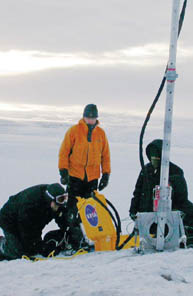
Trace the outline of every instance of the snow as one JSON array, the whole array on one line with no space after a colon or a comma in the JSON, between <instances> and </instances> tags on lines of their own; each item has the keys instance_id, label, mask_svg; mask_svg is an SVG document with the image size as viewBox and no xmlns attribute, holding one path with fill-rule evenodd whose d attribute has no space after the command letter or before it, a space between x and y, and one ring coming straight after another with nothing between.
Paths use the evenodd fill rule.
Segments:
<instances>
[{"instance_id":1,"label":"snow","mask_svg":"<svg viewBox=\"0 0 193 296\"><path fill-rule=\"evenodd\" d=\"M79 256L69 260L52 260L32 263L25 260L5 261L0 262L0 296L7 296L60 296L77 295L81 296L158 295L192 295L193 281L193 249L141 255L136 254L131 250L124 250L117 252L97 252ZM36 184L58 182L59 178L57 166L58 150L66 130L72 123L68 118L73 118L73 124L79 120L79 114L62 111L64 113L55 115L51 112L36 111L27 115L18 111L0 113L0 136L1 140L0 151L1 175L0 182L1 194L0 207L7 200L9 195L14 194L23 189ZM125 113L119 114L103 113L100 118L101 124L105 129L109 139L112 159L112 172L109 186L102 193L115 205L123 221L123 232L126 233L128 211L132 194L140 168L138 157L138 142L140 130L144 118L139 115ZM192 194L193 190L191 161L193 157L193 141L191 133L192 119L174 118L172 143L171 160L183 168L189 189L189 199L193 200ZM150 123L144 141L144 151L147 143L153 139L162 137L162 117L154 117ZM50 223L46 228L44 233L56 227L54 223Z\"/></svg>"},{"instance_id":2,"label":"snow","mask_svg":"<svg viewBox=\"0 0 193 296\"><path fill-rule=\"evenodd\" d=\"M1 296L13 296L17 295L38 296L59 296L63 295L67 296L76 295L92 296L147 295L151 296L180 295L192 295L193 261L193 250L181 250L174 252L169 252L141 255L134 254L132 250L125 250L118 252L108 252L102 253L98 252L80 256L70 260L53 260L32 263L24 260L18 260L7 262L5 261L1 262L0 276L1 292Z\"/></svg>"}]
</instances>

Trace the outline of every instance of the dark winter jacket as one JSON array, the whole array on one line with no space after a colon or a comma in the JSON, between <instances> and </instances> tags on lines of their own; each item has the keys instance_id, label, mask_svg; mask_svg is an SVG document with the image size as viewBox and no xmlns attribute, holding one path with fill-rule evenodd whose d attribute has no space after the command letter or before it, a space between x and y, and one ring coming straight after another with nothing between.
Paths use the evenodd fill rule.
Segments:
<instances>
[{"instance_id":1,"label":"dark winter jacket","mask_svg":"<svg viewBox=\"0 0 193 296\"><path fill-rule=\"evenodd\" d=\"M23 247L23 254L31 255L39 252L40 251L42 239L41 238L43 228L54 218L56 222L60 227L61 214L62 215L60 211L55 212L50 208L51 200L45 193L48 185L37 185L22 191L15 195L10 197L9 199L1 209L0 212L0 227L6 232L14 234L20 241Z\"/></svg>"},{"instance_id":2,"label":"dark winter jacket","mask_svg":"<svg viewBox=\"0 0 193 296\"><path fill-rule=\"evenodd\" d=\"M145 166L148 179L146 183L145 177L143 171L141 171L137 180L136 186L133 194L134 196L131 201L130 212L131 214L135 214L138 212L153 212L153 190L155 186L160 184L160 168L155 170L150 162ZM185 181L183 170L179 167L171 162L170 161L169 172L169 185L172 186L172 210L178 210L182 211L187 214L193 216L193 205L188 199L188 194L186 180ZM149 144L146 149L146 153L149 160L151 159L150 151L152 146L156 147L159 152L161 157L162 144L162 140L155 140Z\"/></svg>"}]
</instances>

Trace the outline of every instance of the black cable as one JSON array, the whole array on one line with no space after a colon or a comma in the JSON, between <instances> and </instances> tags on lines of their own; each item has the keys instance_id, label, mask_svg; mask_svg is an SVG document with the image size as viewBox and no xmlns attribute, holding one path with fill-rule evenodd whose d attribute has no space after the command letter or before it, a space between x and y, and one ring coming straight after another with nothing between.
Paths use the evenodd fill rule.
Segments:
<instances>
[{"instance_id":1,"label":"black cable","mask_svg":"<svg viewBox=\"0 0 193 296\"><path fill-rule=\"evenodd\" d=\"M136 229L134 228L132 232L125 240L121 245L116 247L117 252L118 251L122 249L133 237L135 234Z\"/></svg>"},{"instance_id":2,"label":"black cable","mask_svg":"<svg viewBox=\"0 0 193 296\"><path fill-rule=\"evenodd\" d=\"M115 218L111 212L107 207L101 200L97 198L94 192L92 194L93 199L95 200L108 212L112 219L114 223L116 230L116 237L117 235L115 247L116 249L119 244L120 240L120 228L122 227L118 226L119 222L117 222ZM111 203L108 200L109 204ZM120 221L120 218L119 219Z\"/></svg>"},{"instance_id":3,"label":"black cable","mask_svg":"<svg viewBox=\"0 0 193 296\"><path fill-rule=\"evenodd\" d=\"M186 7L187 5L187 0L185 0L183 4L182 10L180 16L179 23L178 32L178 36L179 36L181 31L184 19Z\"/></svg>"},{"instance_id":4,"label":"black cable","mask_svg":"<svg viewBox=\"0 0 193 296\"><path fill-rule=\"evenodd\" d=\"M117 210L116 209L112 203L107 199L106 200L107 204L112 208L116 216L117 221L118 231L121 233L122 232L121 227L121 222L120 217Z\"/></svg>"},{"instance_id":5,"label":"black cable","mask_svg":"<svg viewBox=\"0 0 193 296\"><path fill-rule=\"evenodd\" d=\"M115 247L116 250L120 250L132 239L135 234L136 229L134 228L132 232L124 241L120 246L119 244L120 240L121 226L121 221L118 213L116 209L110 201L106 199L107 204L113 209L116 215L117 221L115 219L112 213L111 212L103 202L99 199L96 196L93 191L92 197L93 197L94 201L95 200L108 212L112 219L114 223L116 229L116 233L117 237Z\"/></svg>"}]
</instances>

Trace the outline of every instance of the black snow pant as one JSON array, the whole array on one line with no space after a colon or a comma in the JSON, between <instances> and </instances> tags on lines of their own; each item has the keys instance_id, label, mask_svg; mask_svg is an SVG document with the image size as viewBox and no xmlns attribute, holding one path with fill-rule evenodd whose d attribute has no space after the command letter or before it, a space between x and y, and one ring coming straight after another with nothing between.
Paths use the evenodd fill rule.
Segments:
<instances>
[{"instance_id":1,"label":"black snow pant","mask_svg":"<svg viewBox=\"0 0 193 296\"><path fill-rule=\"evenodd\" d=\"M73 177L70 176L69 178L68 191L68 201L67 205L68 213L68 223L73 226L77 225L77 223L80 224L80 218L78 214L78 210L76 205L77 203L76 195L77 196L87 198L91 197L91 193L95 190L97 190L98 183L98 179L93 180L89 182L87 180L83 180Z\"/></svg>"},{"instance_id":2,"label":"black snow pant","mask_svg":"<svg viewBox=\"0 0 193 296\"><path fill-rule=\"evenodd\" d=\"M68 215L68 221L69 225L74 226L75 226L79 225L81 221L79 216L78 214L78 210L76 204L77 204L77 200L76 197L79 196L84 198L88 198L91 197L91 193L95 190L97 190L98 183L98 179L93 180L89 182L85 179L86 180L82 180L78 178L72 177L70 175L69 180L68 189L69 199L67 205L68 212L67 217Z\"/></svg>"},{"instance_id":3,"label":"black snow pant","mask_svg":"<svg viewBox=\"0 0 193 296\"><path fill-rule=\"evenodd\" d=\"M69 176L68 191L68 193L69 197L67 205L67 221L69 228L68 232L69 238L71 244L74 249L78 249L81 245L84 240L84 238L80 225L81 221L80 217L78 213L77 205L77 201L76 197L79 196L84 198L88 198L91 197L91 193L95 190L97 190L98 183L98 179L93 180L89 182L88 182L86 178L82 180L78 178Z\"/></svg>"},{"instance_id":4,"label":"black snow pant","mask_svg":"<svg viewBox=\"0 0 193 296\"><path fill-rule=\"evenodd\" d=\"M91 197L91 193L95 190L97 190L98 184L98 179L95 179L89 182L88 182L86 178L84 179L86 180L82 180L78 178L70 176L69 179L68 189L69 197L72 198L78 196L85 198L87 198Z\"/></svg>"},{"instance_id":5,"label":"black snow pant","mask_svg":"<svg viewBox=\"0 0 193 296\"><path fill-rule=\"evenodd\" d=\"M1 247L0 245L1 253L2 257L7 260L12 260L17 259L22 257L23 253L23 248L21 243L20 242L19 238L15 235L9 232L5 231L4 232L5 239L1 241Z\"/></svg>"}]
</instances>

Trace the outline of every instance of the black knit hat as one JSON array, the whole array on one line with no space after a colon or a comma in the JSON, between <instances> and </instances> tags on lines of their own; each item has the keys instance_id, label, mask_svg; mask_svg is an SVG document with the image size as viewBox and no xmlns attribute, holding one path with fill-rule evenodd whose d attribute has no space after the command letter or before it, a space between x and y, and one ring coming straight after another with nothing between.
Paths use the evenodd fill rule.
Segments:
<instances>
[{"instance_id":1,"label":"black knit hat","mask_svg":"<svg viewBox=\"0 0 193 296\"><path fill-rule=\"evenodd\" d=\"M92 118L97 118L98 116L98 110L96 105L93 104L89 104L85 106L83 114L83 117Z\"/></svg>"},{"instance_id":2,"label":"black knit hat","mask_svg":"<svg viewBox=\"0 0 193 296\"><path fill-rule=\"evenodd\" d=\"M64 188L58 183L55 183L48 185L47 190L48 195L52 197L52 199L54 199L58 196L63 195L65 192Z\"/></svg>"}]
</instances>

